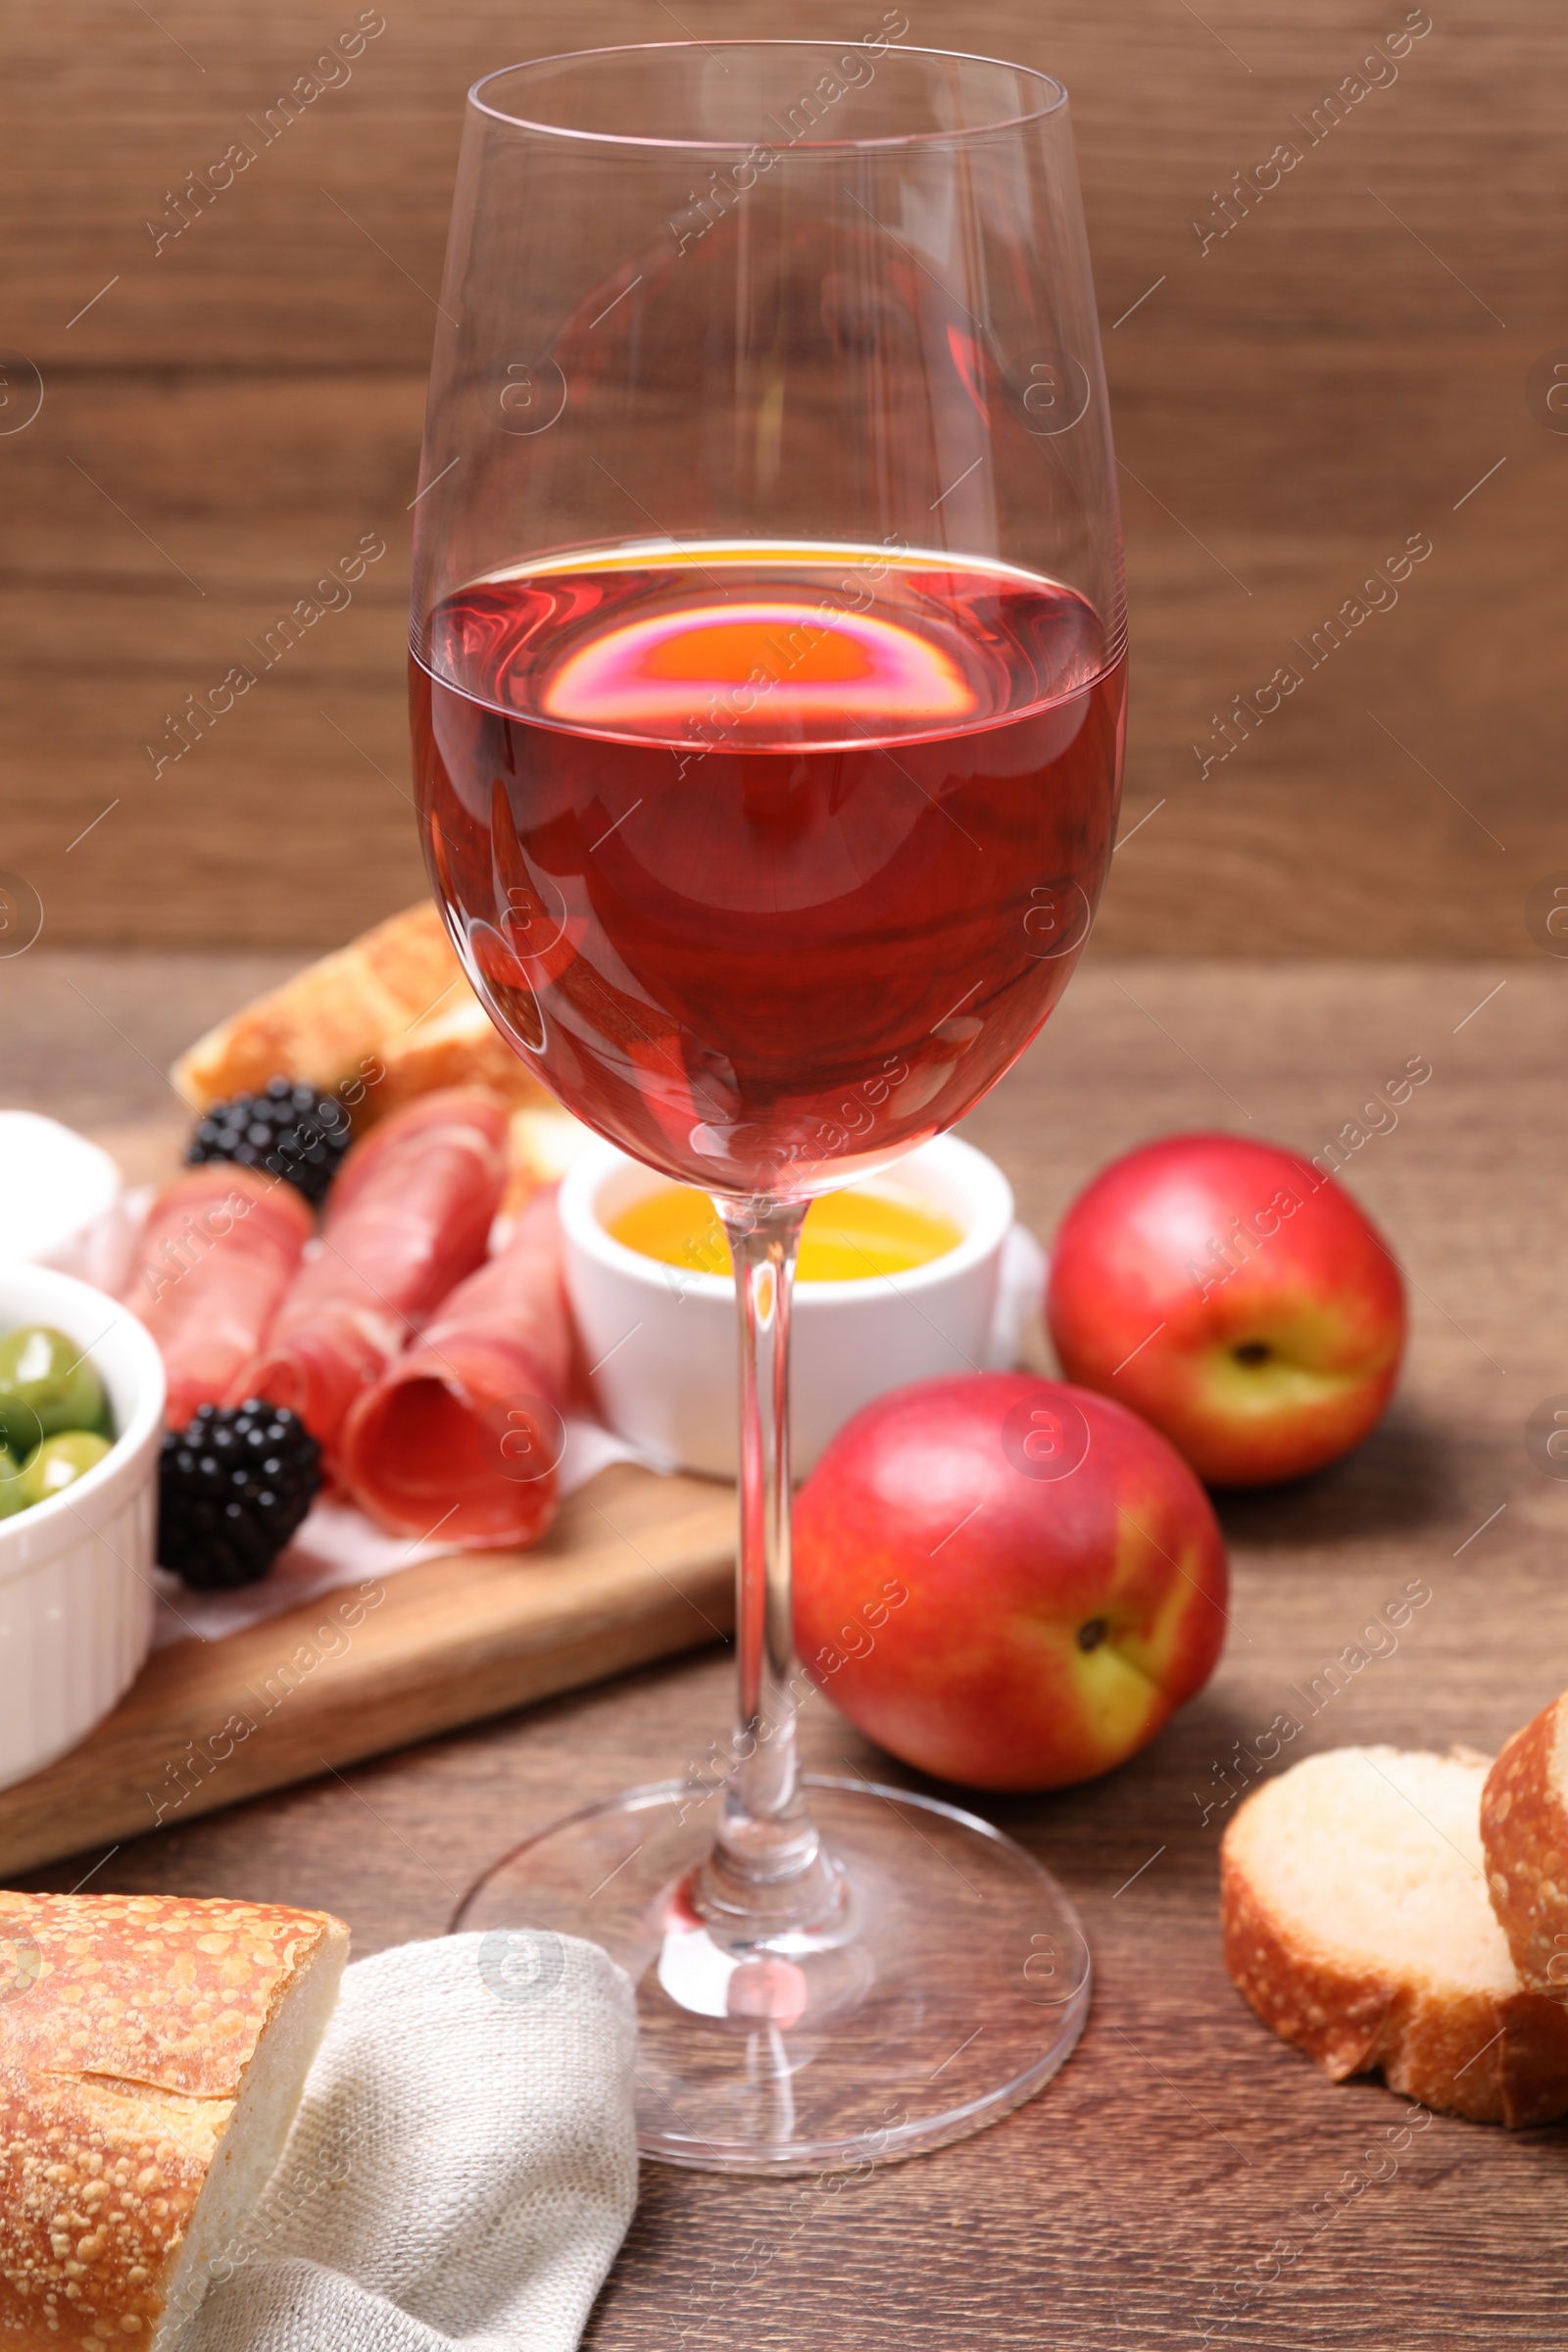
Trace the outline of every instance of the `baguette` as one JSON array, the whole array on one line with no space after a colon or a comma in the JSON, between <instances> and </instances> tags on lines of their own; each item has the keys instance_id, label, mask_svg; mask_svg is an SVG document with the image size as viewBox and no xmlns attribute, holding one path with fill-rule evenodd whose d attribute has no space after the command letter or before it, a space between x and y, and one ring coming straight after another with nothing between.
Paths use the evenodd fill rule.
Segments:
<instances>
[{"instance_id":1,"label":"baguette","mask_svg":"<svg viewBox=\"0 0 1568 2352\"><path fill-rule=\"evenodd\" d=\"M1427 2106L1516 2128L1544 2123L1568 2111L1568 2009L1520 1983L1503 1931L1489 1906L1480 1834L1480 1807L1488 1761L1463 1751L1446 1756L1372 1746L1318 1753L1253 1790L1234 1816L1221 1848L1221 1901L1226 1968L1238 1989L1275 2033L1315 2059L1333 2081L1380 2069L1391 2088Z\"/></svg>"},{"instance_id":2,"label":"baguette","mask_svg":"<svg viewBox=\"0 0 1568 2352\"><path fill-rule=\"evenodd\" d=\"M363 1132L392 1111L425 1094L454 1087L484 1087L515 1106L555 1111L555 1102L521 1056L508 1045L464 978L461 991L455 991L428 1018L418 1019L395 1036L383 1037L373 1050L363 1098L354 1106L355 1133Z\"/></svg>"},{"instance_id":3,"label":"baguette","mask_svg":"<svg viewBox=\"0 0 1568 2352\"><path fill-rule=\"evenodd\" d=\"M170 1076L180 1095L198 1112L238 1093L260 1091L276 1076L308 1081L326 1091L368 1074L361 1064L375 1062L379 1050L458 996L468 998L469 988L434 905L425 901L369 930L344 948L311 965L205 1034L174 1063Z\"/></svg>"},{"instance_id":4,"label":"baguette","mask_svg":"<svg viewBox=\"0 0 1568 2352\"><path fill-rule=\"evenodd\" d=\"M62 2345L101 2352L108 2340L171 2352L275 2166L337 1993L349 1931L327 1915L270 1905L150 1896L0 1893L0 2339L15 2352L57 2352Z\"/></svg>"},{"instance_id":5,"label":"baguette","mask_svg":"<svg viewBox=\"0 0 1568 2352\"><path fill-rule=\"evenodd\" d=\"M1568 1999L1568 1695L1559 1696L1506 1742L1487 1780L1482 1801L1481 1831L1492 1904L1504 1932L1520 1978L1532 1990Z\"/></svg>"}]
</instances>

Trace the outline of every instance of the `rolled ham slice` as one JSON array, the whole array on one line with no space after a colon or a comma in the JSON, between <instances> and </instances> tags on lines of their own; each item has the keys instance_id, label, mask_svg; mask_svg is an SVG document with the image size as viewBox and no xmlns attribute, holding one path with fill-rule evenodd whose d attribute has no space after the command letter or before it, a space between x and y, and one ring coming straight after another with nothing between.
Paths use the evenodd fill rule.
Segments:
<instances>
[{"instance_id":1,"label":"rolled ham slice","mask_svg":"<svg viewBox=\"0 0 1568 2352\"><path fill-rule=\"evenodd\" d=\"M238 1166L210 1162L173 1181L156 1197L142 1230L125 1300L152 1334L163 1357L168 1383L167 1420L172 1428L183 1429L200 1404L224 1400L237 1374L257 1356L315 1228L315 1217L301 1195L289 1183Z\"/></svg>"},{"instance_id":2,"label":"rolled ham slice","mask_svg":"<svg viewBox=\"0 0 1568 2352\"><path fill-rule=\"evenodd\" d=\"M282 1301L265 1348L231 1384L231 1401L253 1394L294 1408L322 1446L335 1474L337 1442L350 1407L379 1377L435 1306L481 1262L506 1176L507 1104L481 1090L452 1089L422 1097L351 1149L328 1196L319 1242L305 1259Z\"/></svg>"},{"instance_id":3,"label":"rolled ham slice","mask_svg":"<svg viewBox=\"0 0 1568 2352\"><path fill-rule=\"evenodd\" d=\"M340 1475L361 1507L382 1527L401 1536L428 1537L466 1548L527 1544L543 1535L556 1514L571 1330L561 1271L560 1231L553 1189L528 1203L505 1249L452 1293L424 1332L350 1411L341 1446Z\"/></svg>"}]
</instances>

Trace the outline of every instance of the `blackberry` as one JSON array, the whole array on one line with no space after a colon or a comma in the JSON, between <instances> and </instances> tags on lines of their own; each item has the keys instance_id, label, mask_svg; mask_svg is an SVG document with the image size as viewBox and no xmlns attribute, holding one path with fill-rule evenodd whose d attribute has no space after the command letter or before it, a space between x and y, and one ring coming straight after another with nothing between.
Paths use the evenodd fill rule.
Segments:
<instances>
[{"instance_id":1,"label":"blackberry","mask_svg":"<svg viewBox=\"0 0 1568 2352\"><path fill-rule=\"evenodd\" d=\"M323 1200L352 1138L351 1115L341 1100L309 1084L277 1077L260 1094L243 1094L213 1105L197 1125L186 1151L186 1164L226 1161L270 1172L288 1181L315 1204Z\"/></svg>"},{"instance_id":2,"label":"blackberry","mask_svg":"<svg viewBox=\"0 0 1568 2352\"><path fill-rule=\"evenodd\" d=\"M183 1431L167 1431L161 1453L158 1560L197 1591L228 1591L261 1580L300 1525L321 1484L320 1446L292 1410L253 1398L234 1408L203 1404Z\"/></svg>"}]
</instances>

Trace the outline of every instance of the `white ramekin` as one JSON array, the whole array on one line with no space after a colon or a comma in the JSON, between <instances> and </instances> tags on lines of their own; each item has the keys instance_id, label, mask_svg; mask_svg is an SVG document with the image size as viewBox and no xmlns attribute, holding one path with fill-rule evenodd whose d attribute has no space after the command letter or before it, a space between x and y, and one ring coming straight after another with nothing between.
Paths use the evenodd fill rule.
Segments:
<instances>
[{"instance_id":1,"label":"white ramekin","mask_svg":"<svg viewBox=\"0 0 1568 2352\"><path fill-rule=\"evenodd\" d=\"M17 1264L0 1267L0 1337L23 1324L41 1323L60 1330L87 1352L105 1384L118 1439L106 1457L67 1491L0 1522L0 1788L24 1779L74 1745L118 1701L148 1654L153 1624L158 1458L165 1399L165 1375L157 1346L127 1307L80 1281L47 1268Z\"/></svg>"},{"instance_id":2,"label":"white ramekin","mask_svg":"<svg viewBox=\"0 0 1568 2352\"><path fill-rule=\"evenodd\" d=\"M567 1173L560 1189L566 1286L599 1408L611 1428L655 1463L731 1478L736 1472L737 1343L733 1279L661 1264L613 1239L605 1227L635 1200L670 1181L605 1144L596 1144ZM794 1472L805 1476L836 1429L871 1398L908 1382L987 1368L1004 1249L1014 1216L1011 1190L996 1163L956 1138L944 1136L902 1160L863 1187L919 1199L955 1220L964 1238L946 1254L899 1277L796 1285L793 1313Z\"/></svg>"},{"instance_id":3,"label":"white ramekin","mask_svg":"<svg viewBox=\"0 0 1568 2352\"><path fill-rule=\"evenodd\" d=\"M24 1262L50 1267L112 1293L120 1292L128 1272L134 1232L119 1166L108 1152L55 1119L24 1110L0 1109L0 1263Z\"/></svg>"}]
</instances>

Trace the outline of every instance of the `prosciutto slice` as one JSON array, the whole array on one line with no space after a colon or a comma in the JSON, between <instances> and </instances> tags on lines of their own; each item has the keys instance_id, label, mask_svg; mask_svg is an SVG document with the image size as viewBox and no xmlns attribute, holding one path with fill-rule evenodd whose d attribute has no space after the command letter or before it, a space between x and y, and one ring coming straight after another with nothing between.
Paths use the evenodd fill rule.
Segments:
<instances>
[{"instance_id":1,"label":"prosciutto slice","mask_svg":"<svg viewBox=\"0 0 1568 2352\"><path fill-rule=\"evenodd\" d=\"M427 1537L465 1548L527 1544L543 1535L555 1516L571 1347L568 1311L562 1278L559 1223L553 1187L529 1202L506 1247L449 1297L422 1335L352 1408L341 1444L340 1474L356 1500L380 1526L400 1535Z\"/></svg>"},{"instance_id":2,"label":"prosciutto slice","mask_svg":"<svg viewBox=\"0 0 1568 2352\"><path fill-rule=\"evenodd\" d=\"M210 1162L174 1180L156 1197L145 1221L125 1300L150 1332L162 1353L168 1384L168 1425L182 1430L200 1404L222 1401L238 1372L257 1355L315 1228L315 1216L298 1191L287 1183L239 1166Z\"/></svg>"},{"instance_id":3,"label":"prosciutto slice","mask_svg":"<svg viewBox=\"0 0 1568 2352\"><path fill-rule=\"evenodd\" d=\"M328 1196L319 1241L301 1265L278 1310L264 1348L230 1385L231 1402L253 1394L292 1407L321 1444L335 1472L337 1441L350 1407L377 1379L437 1304L481 1262L506 1175L507 1107L497 1097L476 1089L450 1089L422 1097L351 1149Z\"/></svg>"}]
</instances>

